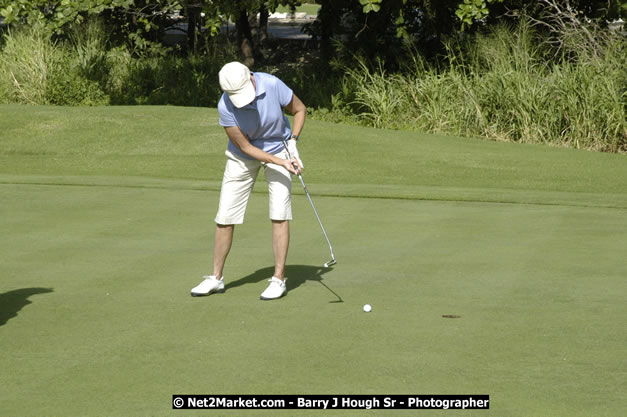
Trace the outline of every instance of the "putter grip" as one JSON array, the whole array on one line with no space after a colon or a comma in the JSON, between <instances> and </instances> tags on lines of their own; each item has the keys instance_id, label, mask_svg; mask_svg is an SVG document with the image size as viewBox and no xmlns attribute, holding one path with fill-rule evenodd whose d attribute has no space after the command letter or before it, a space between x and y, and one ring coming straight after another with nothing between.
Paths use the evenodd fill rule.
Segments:
<instances>
[{"instance_id":1,"label":"putter grip","mask_svg":"<svg viewBox=\"0 0 627 417\"><path fill-rule=\"evenodd\" d=\"M282 139L282 140L284 144L285 149L288 155L288 157L290 161L292 160L292 156L289 150L287 141L284 139ZM298 168L296 165L292 164L297 170ZM301 175L300 173L296 174L300 177ZM301 180L302 182L302 179ZM304 187L304 184L303 185Z\"/></svg>"}]
</instances>

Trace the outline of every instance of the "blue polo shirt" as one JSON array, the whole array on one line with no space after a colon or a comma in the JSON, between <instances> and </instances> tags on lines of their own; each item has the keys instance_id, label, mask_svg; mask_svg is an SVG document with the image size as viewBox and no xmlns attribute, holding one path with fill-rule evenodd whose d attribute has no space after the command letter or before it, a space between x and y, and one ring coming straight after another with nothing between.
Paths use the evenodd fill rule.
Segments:
<instances>
[{"instance_id":1,"label":"blue polo shirt","mask_svg":"<svg viewBox=\"0 0 627 417\"><path fill-rule=\"evenodd\" d=\"M252 145L271 154L279 153L284 147L282 140L291 137L291 127L288 119L283 112L283 108L292 101L293 91L278 78L267 73L253 72L256 86L256 98L252 103L241 108L234 107L227 93L223 93L218 105L219 117L219 124L224 127L238 126L245 135ZM229 140L228 150L245 159L253 159L241 152L230 140Z\"/></svg>"}]
</instances>

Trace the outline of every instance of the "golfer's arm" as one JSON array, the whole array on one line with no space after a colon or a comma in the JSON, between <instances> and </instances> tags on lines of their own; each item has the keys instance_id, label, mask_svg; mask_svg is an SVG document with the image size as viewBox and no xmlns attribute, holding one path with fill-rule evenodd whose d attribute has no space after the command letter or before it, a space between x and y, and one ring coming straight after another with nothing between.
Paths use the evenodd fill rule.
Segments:
<instances>
[{"instance_id":1,"label":"golfer's arm","mask_svg":"<svg viewBox=\"0 0 627 417\"><path fill-rule=\"evenodd\" d=\"M305 121L306 117L306 113L307 109L303 102L293 93L292 101L285 108L288 112L294 116L293 123L292 133L297 136L299 136L304 126Z\"/></svg>"},{"instance_id":2,"label":"golfer's arm","mask_svg":"<svg viewBox=\"0 0 627 417\"><path fill-rule=\"evenodd\" d=\"M239 127L234 126L232 127L225 127L226 133L232 143L243 153L253 158L262 162L280 165L284 162L284 160L268 153L252 145L248 139L243 133Z\"/></svg>"}]
</instances>

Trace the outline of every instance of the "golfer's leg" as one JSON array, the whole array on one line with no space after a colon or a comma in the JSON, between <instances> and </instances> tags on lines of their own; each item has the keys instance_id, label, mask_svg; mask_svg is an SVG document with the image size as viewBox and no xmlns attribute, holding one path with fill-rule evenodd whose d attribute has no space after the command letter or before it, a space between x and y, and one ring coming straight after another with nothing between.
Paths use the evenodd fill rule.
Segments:
<instances>
[{"instance_id":1,"label":"golfer's leg","mask_svg":"<svg viewBox=\"0 0 627 417\"><path fill-rule=\"evenodd\" d=\"M289 228L289 222L292 218L291 203L291 187L292 183L290 173L284 168L280 166L272 164L266 164L265 169L265 175L268 183L269 195L269 213L272 224L273 247L275 260L275 269L274 276L280 279L285 279L285 267L290 239ZM281 157L287 157L287 155L280 154Z\"/></svg>"},{"instance_id":2,"label":"golfer's leg","mask_svg":"<svg viewBox=\"0 0 627 417\"><path fill-rule=\"evenodd\" d=\"M216 224L214 243L213 273L219 280L222 276L223 269L233 241L234 225L243 224L248 200L255 182L260 166L258 161L243 160L227 150L225 153L227 157L227 161L221 189L219 205L215 220Z\"/></svg>"},{"instance_id":3,"label":"golfer's leg","mask_svg":"<svg viewBox=\"0 0 627 417\"><path fill-rule=\"evenodd\" d=\"M223 276L223 269L233 241L234 225L225 225L217 224L215 233L214 242L213 267L213 275L219 279Z\"/></svg>"},{"instance_id":4,"label":"golfer's leg","mask_svg":"<svg viewBox=\"0 0 627 417\"><path fill-rule=\"evenodd\" d=\"M275 266L274 276L282 280L285 278L285 266L288 252L290 236L289 231L289 221L285 220L272 220L272 235Z\"/></svg>"}]
</instances>

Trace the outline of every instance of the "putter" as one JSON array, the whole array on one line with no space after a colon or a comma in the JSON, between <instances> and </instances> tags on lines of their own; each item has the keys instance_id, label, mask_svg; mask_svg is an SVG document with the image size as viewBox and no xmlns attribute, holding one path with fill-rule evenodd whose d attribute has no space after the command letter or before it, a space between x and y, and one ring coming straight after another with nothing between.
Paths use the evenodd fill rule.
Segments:
<instances>
[{"instance_id":1,"label":"putter","mask_svg":"<svg viewBox=\"0 0 627 417\"><path fill-rule=\"evenodd\" d=\"M297 174L297 175L301 183L306 194L320 226L328 244L332 259L324 264L323 266L327 268L337 263L333 251L332 246L325 229L322 223L308 190L300 173ZM285 139L283 139L284 145L289 158L292 159L292 157L288 149L288 145Z\"/></svg>"}]
</instances>

